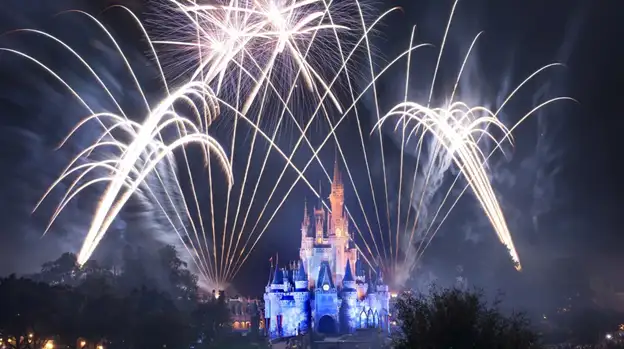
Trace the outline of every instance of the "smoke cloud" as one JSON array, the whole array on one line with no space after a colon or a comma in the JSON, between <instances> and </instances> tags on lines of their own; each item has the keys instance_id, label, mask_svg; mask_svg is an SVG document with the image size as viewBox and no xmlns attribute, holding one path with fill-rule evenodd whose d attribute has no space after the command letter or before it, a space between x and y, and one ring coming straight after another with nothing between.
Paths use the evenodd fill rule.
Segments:
<instances>
[{"instance_id":1,"label":"smoke cloud","mask_svg":"<svg viewBox=\"0 0 624 349\"><path fill-rule=\"evenodd\" d=\"M526 124L533 128L534 135L527 136L526 126L514 133L520 146L516 150L508 143L490 158L487 172L493 185L515 241L520 240L523 247L525 222L529 211L532 229L538 231L543 216L548 214L563 198L556 184L558 177L562 172L562 158L564 154L558 138L561 127L559 120L552 120L558 109L550 106L533 115ZM427 232L432 233L457 197L467 184L463 177L459 179L440 214L436 215L442 201L459 170L444 150L435 157L433 151L438 144L436 139L427 135L421 148L414 138L403 147L411 165L404 168L403 177L408 179L401 194L406 203L402 206L419 213L413 240L410 224L401 227L403 240L400 245L408 262L397 269L395 282L404 286L412 276L418 275L418 279L410 282L421 286L423 280L439 280L442 273L455 274L453 269L431 267L426 260L446 259L459 260L442 254L418 261L421 252L417 247L422 243L427 244L428 238L423 239ZM454 101L461 100L472 106L483 106L493 111L497 110L520 82L537 68L532 66L528 71L505 50L492 54L483 43L492 38L484 34L477 42L464 67ZM433 94L432 106L447 104L465 56L474 37L467 33L477 34L473 24L462 20L460 4L449 34ZM520 117L545 100L566 94L561 76L548 71L523 88L502 110L500 117L508 127L513 126ZM459 240L465 244L478 245L497 238L481 208L468 189L443 227L441 232L457 227L461 232ZM407 99L426 104L430 85L427 81L433 71L433 64L420 62L420 66L412 66L413 81ZM550 59L563 63L567 61L582 23L582 12L580 9L571 19L565 33L565 38L555 57L547 57L543 64L551 63ZM402 129L393 127L384 128L384 133L400 149L402 142ZM484 138L480 140L480 147L486 155L494 150L494 143ZM440 32L445 28L440 20L425 24L425 32L434 25L433 31ZM394 87L393 96L402 100L403 94L402 88ZM403 81L403 76L394 76L393 81ZM441 16L442 12L427 17ZM418 166L414 164L419 155ZM453 233L454 239L458 238L457 233Z\"/></svg>"},{"instance_id":2,"label":"smoke cloud","mask_svg":"<svg viewBox=\"0 0 624 349\"><path fill-rule=\"evenodd\" d=\"M42 237L50 219L75 177L71 177L57 186L33 214L33 209L46 191L78 153L95 142L102 134L102 127L95 121L86 124L58 149L60 142L79 121L90 114L64 86L42 68L25 58L6 51L0 54L0 111L0 142L3 150L0 162L2 184L0 188L0 212L3 224L0 234L0 274L15 272L28 273L38 270L43 262L56 258L65 251L78 252L87 231L98 200L105 187L97 184L83 191L66 206L46 235ZM41 30L57 37L73 48L91 65L129 117L139 121L146 113L144 103L119 54L101 29L84 15L62 11L78 9L96 14L106 2L81 2L69 0L51 1L40 0L30 1L8 0L3 2L3 9L0 13L0 31L5 32L23 28L31 28ZM114 263L121 255L122 245L142 246L174 244L189 263L190 258L163 212L170 211L182 201L181 194L172 184L177 170L171 162L160 164L158 171L165 185L153 184L154 192L137 195L130 204L115 221L94 257ZM67 82L95 112L119 112L110 98L85 67L62 46L41 35L23 32L10 32L0 37L0 46L20 51L39 60ZM138 43L129 39L132 35L115 35L150 100L158 95L151 77L156 75L149 62L140 51ZM112 150L103 148L91 154L93 159L105 159L113 156ZM169 188L170 200L166 199L163 187ZM156 181L155 176L149 176L147 183ZM163 207L155 206L156 201L163 203ZM91 160L79 159L78 164ZM103 173L92 173L93 178ZM177 228L186 223L183 219Z\"/></svg>"}]
</instances>

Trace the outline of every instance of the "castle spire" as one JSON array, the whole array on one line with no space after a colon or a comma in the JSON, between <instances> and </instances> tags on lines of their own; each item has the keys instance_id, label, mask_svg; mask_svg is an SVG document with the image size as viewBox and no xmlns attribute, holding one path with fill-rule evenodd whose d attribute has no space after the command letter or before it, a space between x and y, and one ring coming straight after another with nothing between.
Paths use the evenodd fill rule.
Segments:
<instances>
[{"instance_id":1,"label":"castle spire","mask_svg":"<svg viewBox=\"0 0 624 349\"><path fill-rule=\"evenodd\" d=\"M307 198L304 198L304 215L302 225L302 233L304 233L305 232L303 231L304 229L307 236L307 230L310 225L310 219L308 211L307 202Z\"/></svg>"},{"instance_id":2,"label":"castle spire","mask_svg":"<svg viewBox=\"0 0 624 349\"><path fill-rule=\"evenodd\" d=\"M321 186L321 182L319 179L319 183L318 198L319 200L318 205L319 203L318 209L322 209L323 206L322 201L322 193L321 195L322 190Z\"/></svg>"},{"instance_id":3,"label":"castle spire","mask_svg":"<svg viewBox=\"0 0 624 349\"><path fill-rule=\"evenodd\" d=\"M325 226L325 211L323 208L323 203L322 198L320 195L320 180L319 183L319 207L314 210L315 222L315 239L317 244L323 243L324 234Z\"/></svg>"},{"instance_id":4,"label":"castle spire","mask_svg":"<svg viewBox=\"0 0 624 349\"><path fill-rule=\"evenodd\" d=\"M343 282L348 281L355 281L355 280L352 274L351 268L351 264L349 259L347 259L347 261L345 269L345 274L343 278Z\"/></svg>"},{"instance_id":5,"label":"castle spire","mask_svg":"<svg viewBox=\"0 0 624 349\"><path fill-rule=\"evenodd\" d=\"M341 185L342 183L341 175L338 160L338 150L336 146L335 156L334 171L332 185L333 186Z\"/></svg>"}]
</instances>

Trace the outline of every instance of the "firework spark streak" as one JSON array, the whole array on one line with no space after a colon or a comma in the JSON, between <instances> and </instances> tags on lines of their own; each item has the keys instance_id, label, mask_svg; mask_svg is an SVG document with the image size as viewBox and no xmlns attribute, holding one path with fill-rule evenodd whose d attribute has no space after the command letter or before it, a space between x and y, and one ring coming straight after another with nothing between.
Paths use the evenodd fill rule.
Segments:
<instances>
[{"instance_id":1,"label":"firework spark streak","mask_svg":"<svg viewBox=\"0 0 624 349\"><path fill-rule=\"evenodd\" d=\"M97 122L103 127L103 133L93 145L81 151L44 195L35 209L58 184L72 176L76 176L60 203L49 224L48 229L70 201L86 188L100 182L108 183L78 257L78 263L83 264L89 259L115 218L132 196L152 201L163 210L165 216L185 246L198 270L208 283L214 283L218 278L215 267L205 255L210 249L199 213L202 239L194 222L186 199L176 200L176 196L183 195L176 173L174 151L181 148L186 168L191 176L189 161L184 147L190 144L198 144L203 151L204 161L210 163L210 153L215 153L230 185L234 179L227 155L215 139L208 135L208 128L219 114L219 107L221 103L252 127L257 128L251 121L228 104L218 98L208 84L200 80L192 80L174 91L170 91L154 50L154 56L168 95L152 108L143 92L139 82L123 52L110 33L97 19L83 12L75 11L88 17L102 29L117 49L144 100L148 113L142 123L130 121L108 88L92 67L74 50L58 38L41 31L26 29L21 31L41 35L61 45L85 67L107 94L119 110L119 114L104 112L96 113L86 101L60 76L36 58L15 50L4 48L0 50L18 55L33 62L61 82L91 115L81 121L61 144L88 122ZM157 189L150 186L146 180L151 174L158 178L160 190L164 191L166 199L176 212L168 212L154 193ZM90 159L91 153L102 148L114 148L116 154L105 160ZM165 142L162 133L168 129L174 129L178 135L173 141ZM176 112L176 104L182 104L181 109L189 110L194 118L189 119ZM277 147L262 131L256 130L259 135L268 140L272 148ZM103 171L108 174L93 179L88 176ZM196 194L193 189L192 201L200 211ZM129 12L139 25L143 33L147 35L137 18ZM186 228L190 222L192 233ZM205 248L200 245L202 241L206 244ZM167 176L171 181L163 180ZM160 166L161 161L166 165Z\"/></svg>"},{"instance_id":2,"label":"firework spark streak","mask_svg":"<svg viewBox=\"0 0 624 349\"><path fill-rule=\"evenodd\" d=\"M340 141L333 133L350 111L357 111L357 103L366 91L374 87L377 80L386 70L398 60L407 56L408 66L406 73L405 101L394 108L384 117L379 119L373 131L378 128L380 133L382 123L392 116L400 116L397 127L403 124L401 155L410 138L421 133L417 148L418 152L417 163L420 159L426 133L432 135L428 149L429 157L426 166L425 184L436 181L435 188L439 187L442 177L451 164L455 163L471 188L479 201L500 239L508 249L517 269L521 268L520 261L503 214L487 176L487 160L489 156L484 155L480 141L484 138L490 138L496 145L496 149L500 149L500 143L511 137L511 132L515 127L538 109L552 102L569 99L565 97L553 98L541 104L520 119L514 127L508 130L498 118L500 111L522 86L542 71L557 64L548 65L538 70L518 86L507 98L496 112L492 112L484 107L472 107L462 102L453 102L459 81L467 60L479 36L475 37L466 56L447 106L443 108L430 107L436 78L450 25L457 3L456 1L451 13L434 73L427 106L408 101L409 69L410 54L414 49L427 45L413 46L410 40L410 47L380 72L374 72L371 67L371 81L357 97L352 90L350 103L337 122L331 125L330 133L321 144L313 150L313 156L303 168L304 172L330 138L334 138L340 157L345 166L358 201L361 202L360 196L351 176L347 161L341 149ZM394 250L394 261L390 261L389 270L395 270L401 264L398 260L400 248L405 254L408 261L408 272L412 270L433 237L429 232L449 197L451 188L438 208L433 210L436 214L421 241L417 252L411 249L415 228L418 222L424 200L416 208L416 217L413 222L409 222L409 215L412 205L407 209L408 223L403 226L414 228L404 230L409 239L408 248L400 247L401 240L399 236L400 229L399 222L396 222L396 238L389 237L391 259ZM353 218L349 215L366 248L360 250L368 253L375 263L385 263L380 259L376 259ZM499 140L489 131L488 127L496 128L505 135ZM403 162L401 161L399 188L403 182ZM278 206L279 209L294 186L295 181ZM409 133L405 131L407 126L417 121L416 125ZM387 188L387 173L383 172L384 192ZM371 171L363 149L369 180ZM386 197L386 212L389 217L390 204ZM351 58L352 52L342 58L343 63ZM377 237L370 237L377 249ZM445 219L455 205L457 199L445 215ZM398 221L401 215L400 206L397 210ZM375 191L371 189L374 204L375 202ZM330 89L336 80L332 79L329 85ZM367 214L362 212L368 226ZM375 97L375 107L378 113L378 104ZM384 240L382 232L381 240L383 246ZM376 212L380 211L375 203ZM379 217L377 226L381 226ZM435 195L436 188L430 195ZM253 247L260 237L262 233L255 241ZM388 227L388 235L392 229ZM387 225L391 225L390 218ZM457 183L458 176L453 184ZM267 228L268 222L262 232ZM435 231L439 229L441 222Z\"/></svg>"},{"instance_id":3,"label":"firework spark streak","mask_svg":"<svg viewBox=\"0 0 624 349\"><path fill-rule=\"evenodd\" d=\"M310 91L321 89L329 92L329 97L337 108L341 109L338 99L327 89L327 85L316 70L312 67L301 52L298 41L311 43L319 31L330 30L349 29L345 26L322 22L327 10L322 0L286 1L241 1L236 0L214 5L198 5L193 1L185 1L169 0L170 4L185 16L192 25L187 37L182 33L183 40L157 40L153 43L173 46L188 52L188 62L180 63L190 65L193 71L191 79L201 78L205 83L217 82L216 92L220 92L227 71L230 66L243 66L242 59L250 59L261 73L249 90L241 109L242 114L247 114L254 100L273 69L280 54L287 53L298 67L306 85Z\"/></svg>"},{"instance_id":4,"label":"firework spark streak","mask_svg":"<svg viewBox=\"0 0 624 349\"><path fill-rule=\"evenodd\" d=\"M51 220L50 226L71 200L87 187L102 182L107 184L79 255L79 263L86 263L131 196L149 200L160 208L186 248L198 271L211 287L222 287L234 278L299 180L303 180L316 196L320 196L303 174L315 160L331 182L331 177L317 155L331 138L351 184L370 236L365 236L349 210L345 209L360 238L357 245L361 256L370 264L379 264L390 270L396 270L401 249L405 253L411 270L439 227L430 235L431 223L416 252L411 250L415 227L420 220L421 207L416 207L414 222L410 222L411 204L408 209L405 236L410 237L407 251L400 247L401 193L403 186L403 152L411 137L419 137L417 149L419 156L428 133L431 137L425 183L436 182L453 162L467 181L501 240L509 249L512 257L520 269L519 259L500 206L487 176L487 158L479 143L485 136L499 145L512 133L497 118L499 112L454 101L456 84L448 105L442 108L430 106L441 57L457 2L453 6L436 65L428 101L425 106L408 100L411 53L429 44L413 45L414 31L409 47L380 71L375 71L369 35L372 29L395 8L385 12L368 25L360 2L352 0L357 15L343 14L343 1L337 7L332 0L218 0L207 6L194 0L161 0L162 9L156 15L162 30L157 40L152 40L138 18L128 10L119 6L131 16L147 40L166 92L166 96L152 107L123 51L105 26L92 16L80 11L102 29L118 52L145 104L146 116L138 122L129 119L98 75L80 55L62 41L44 32L33 30L24 31L43 36L63 46L85 67L117 107L117 112L97 112L57 74L35 58L15 50L1 49L31 60L59 80L83 105L90 115L73 130L69 137L87 122L99 122L104 129L98 141L78 154L44 196L61 182L74 178ZM355 115L379 234L374 234L375 222L365 212L363 195L358 191L336 129L352 111ZM391 217L391 207L381 128L386 121L395 118L402 131L397 218ZM377 195L365 143L367 131L362 129L357 103L369 92L373 95L375 122L373 132L378 131L383 179L383 195ZM376 81L392 66L407 57L405 99L383 116L378 103ZM207 170L210 196L210 235L206 230L186 147L191 144L199 144ZM272 189L262 208L251 229L245 229L269 155L273 151L284 159L285 164ZM223 233L217 233L212 169L213 155L230 186L240 187L239 195L226 194ZM250 151L246 155L245 172L234 183L231 165L235 159L236 135L240 120L253 131ZM242 207L251 161L255 156L254 145L258 137L269 145L248 206ZM214 120L232 114L234 130L229 156L208 132ZM274 141L287 115L301 134L289 155L283 152ZM307 99L314 102L314 110L303 127L296 121L294 106L301 79ZM305 135L320 112L332 130L319 146L313 146ZM293 169L298 176L276 207L268 207L287 169ZM292 161L302 142L314 153L301 171ZM178 167L188 172L191 188L187 199L177 176ZM90 158L92 153L104 147L115 149L115 155L103 160ZM348 67L359 53L364 50L366 65L358 72ZM344 105L333 89L345 80L349 98ZM270 136L259 127L267 116L277 125ZM162 66L155 45L174 58ZM170 72L180 87L170 91L166 77ZM363 89L356 91L355 83L363 75L367 81ZM499 140L487 128L493 128L505 135ZM434 216L439 214L450 193L450 189ZM335 123L329 115L335 113L341 116ZM271 214L259 230L265 212ZM462 71L475 41L475 37L462 67ZM157 184L147 180L148 176L157 178ZM154 194L159 189L164 191L164 197ZM167 205L174 207L175 212L165 209ZM423 196L420 203L430 204ZM516 89L500 108L516 93Z\"/></svg>"},{"instance_id":5,"label":"firework spark streak","mask_svg":"<svg viewBox=\"0 0 624 349\"><path fill-rule=\"evenodd\" d=\"M426 174L420 200L415 210L416 217L413 222L409 222L411 204L408 209L405 227L412 226L411 233L406 228L407 245L404 249L405 262L396 261L394 267L397 274L402 272L409 274L417 264L434 237L467 188L471 188L502 243L506 246L517 270L521 270L520 260L504 216L488 177L487 168L487 161L497 149L502 151L501 144L506 140L511 141L511 132L531 115L541 108L553 102L573 99L566 97L558 97L547 100L527 113L509 130L498 118L500 112L509 101L527 82L546 69L561 65L556 63L540 68L519 84L517 88L510 93L495 112L483 106L470 106L463 102L454 102L460 80L469 57L481 33L474 38L463 61L448 103L446 107L430 107L436 78L449 29L458 1L453 5L436 64L427 105L422 105L408 100L407 91L409 80L409 57L406 78L406 90L404 102L398 104L376 123L375 128L381 132L381 127L390 118L398 118L394 130L402 128L401 145L401 167L399 171L399 188L403 180L403 150L412 136L420 134L416 148L416 166L413 182L415 182L426 133L432 135L425 164ZM420 224L425 228L416 250L412 249L412 244L421 213L431 202L432 197L439 188L445 172L450 166L454 162L460 171L443 198L429 224ZM460 176L463 176L468 182L431 234L436 221ZM484 154L481 146L483 138L491 140L496 146L488 156ZM401 280L397 282L402 284L409 275L394 275ZM491 128L502 134L502 138L497 138ZM413 200L414 186L411 187L410 202ZM399 239L399 229L397 225L397 254ZM413 125L410 131L406 135L409 125ZM401 215L399 207L397 216ZM401 201L399 192L399 206Z\"/></svg>"},{"instance_id":6,"label":"firework spark streak","mask_svg":"<svg viewBox=\"0 0 624 349\"><path fill-rule=\"evenodd\" d=\"M307 1L294 7L284 2L282 10L256 8L251 17L245 8L222 6L214 8L179 6L190 19L209 18L212 12L226 13L228 19L220 23L239 23L246 32L241 38L230 42L233 46L209 56L199 55L199 67L188 82L174 92L169 91L164 72L153 45L157 43L174 43L148 40L168 96L151 109L138 80L122 50L108 30L95 17L80 11L73 11L88 17L103 30L119 53L143 98L149 115L140 123L130 121L99 76L78 53L62 41L44 32L33 30L22 30L41 35L58 43L79 60L106 92L119 110L119 115L112 113L95 113L83 99L57 74L35 58L17 51L4 49L33 61L64 84L91 114L72 133L89 121L98 121L105 130L97 142L80 153L45 194L42 200L60 183L79 173L62 200L51 220L49 228L67 204L86 188L100 182L109 183L102 197L79 255L79 264L88 260L114 220L132 196L151 201L161 208L165 216L186 247L198 270L209 284L221 286L229 281L232 261L228 254L235 255L232 249L233 233L227 251L221 250L222 263L218 266L215 234L211 163L208 151L215 152L230 184L232 183L231 161L217 142L207 134L208 128L220 112L219 104L236 116L235 120L241 119L253 129L255 139L258 135L270 144L270 149L276 150L298 174L303 175L274 143L275 134L270 138L246 116L257 95L261 103L260 115L269 90L278 91L269 78L275 67L276 57L286 49L294 58L298 72L306 82L307 88L318 94L320 90L331 100L335 108L341 109L336 99L316 72L306 60L311 44L319 30L330 29L335 32L345 27L333 25L306 26L313 21L321 22L325 12L305 12L302 8L320 1ZM192 143L200 144L204 150L204 159L209 169L209 173L213 241L207 238L185 146ZM225 71L235 66L254 83L250 86L237 85L236 94L244 97L244 102L231 105L217 93L223 91ZM176 196L185 196L177 177L176 158L173 151L180 147L185 167L191 180L191 198L178 200ZM88 164L82 164L94 151L106 147L114 147L118 153L105 161L92 159ZM268 60L263 61L257 51L259 46L265 49L275 38L279 40ZM311 39L304 54L300 52L294 41L298 35L309 35ZM174 212L167 211L154 193L158 189L164 190L167 202L175 208ZM174 128L178 134L176 139L166 143L161 132L168 128ZM182 110L191 109L195 118L189 119L178 113L174 104L187 104ZM294 88L289 86L290 91L286 101L278 96L283 105L282 116L286 113L295 118L287 103ZM259 74L255 75L243 66L242 57L256 66ZM195 26L203 39L211 40L210 34L196 21ZM157 177L159 189L147 183L146 177L151 174ZM276 29L277 16L283 16L288 25ZM146 30L134 15L128 11L144 35L148 37ZM109 174L93 179L87 178L99 170L104 170ZM197 46L199 53L210 52L209 48ZM241 227L234 250L236 250L242 233ZM222 238L225 247L227 223ZM267 17L270 10L270 22L258 18ZM213 33L212 39L227 31ZM193 214L189 205L194 205L197 212ZM162 159L166 168L157 166ZM304 182L318 195L305 178ZM240 210L240 198L236 216ZM243 187L247 177L245 172Z\"/></svg>"},{"instance_id":7,"label":"firework spark streak","mask_svg":"<svg viewBox=\"0 0 624 349\"><path fill-rule=\"evenodd\" d=\"M497 142L496 138L488 130L489 126L497 127L507 135L509 131L490 111L483 107L475 107L471 108L460 102L456 102L448 108L428 108L413 102L399 103L386 115L380 119L378 126L382 125L384 121L393 116L401 116L401 123L405 119L416 124L407 138L422 128L433 134L440 147L434 147L434 152L439 153L440 148L447 152L442 156L448 156L454 161L466 178L496 231L501 241L507 246L514 261L520 270L520 261L503 215L484 167L485 157L478 144L478 139L485 136ZM439 158L439 154L433 154L434 158ZM475 118L470 116L486 114Z\"/></svg>"},{"instance_id":8,"label":"firework spark streak","mask_svg":"<svg viewBox=\"0 0 624 349\"><path fill-rule=\"evenodd\" d=\"M19 55L33 62L55 77L75 96L91 115L83 121L71 132L70 136L86 123L92 121L100 122L104 130L96 143L79 153L44 196L42 200L63 180L82 171L73 182L52 218L48 229L66 205L84 189L96 183L105 182L109 184L100 202L87 236L78 257L79 264L84 264L89 258L123 206L132 195L146 197L149 192L158 206L164 210L162 204L147 184L146 177L153 173L163 187L167 201L178 209L179 203L172 198L171 190L180 189L175 172L173 151L189 144L199 144L204 151L204 160L209 158L209 152L214 152L231 182L232 174L225 152L217 142L207 134L206 129L218 113L218 106L209 87L199 82L192 82L184 85L171 94L166 84L167 96L156 107L151 108L127 59L108 31L93 16L80 12L98 24L112 41L126 65L142 96L149 114L142 123L130 121L100 77L78 53L59 39L41 31L33 30L22 30L44 36L60 44L81 62L104 90L119 110L120 114L108 113L95 113L88 103L66 82L57 74L35 58L21 52L10 49L1 50ZM75 165L87 159L96 150L105 147L114 148L119 155L103 161L94 160L86 164ZM197 247L191 242L189 254L204 277L209 278L207 266L198 258ZM198 119L192 121L177 114L173 108L175 102L183 102ZM164 142L161 132L168 128L177 129L178 136L173 142ZM163 176L173 177L173 183L178 184L178 188L170 188L170 183L163 183ZM87 176L99 171L103 170L109 174L90 180ZM184 243L184 238L171 220L168 211L164 213ZM182 217L176 212L181 226L186 230ZM166 160L164 168L156 169L161 160Z\"/></svg>"},{"instance_id":9,"label":"firework spark streak","mask_svg":"<svg viewBox=\"0 0 624 349\"><path fill-rule=\"evenodd\" d=\"M228 245L225 238L228 227L230 195L226 198L226 213L220 258L214 252L214 263L219 265L220 279L229 280L234 276L268 226L261 231L249 249L249 244L270 200L279 184L299 144L304 141L311 149L315 150L304 135L320 108L328 121L330 116L322 101L329 99L334 107L340 112L342 108L331 90L335 77L329 85L313 67L309 60L312 46L321 31L330 31L340 52L342 69L346 68L338 31L349 27L336 24L335 19L348 22L348 16L340 16L340 12L330 11L332 2L326 3L316 0L295 2L256 2L234 1L224 5L200 6L190 2L171 1L175 8L185 14L195 31L190 33L185 41L160 40L154 42L179 48L192 48L188 55L194 78L201 77L205 83L214 82L216 91L222 91L227 82L223 74L215 74L215 62L237 68L250 78L252 85L243 101L239 102L238 96L243 88L240 75L236 84L236 108L241 103L243 115L249 111L250 101L262 90L261 85L266 82L260 101L260 110L264 109L268 90L274 91L282 105L277 122L278 128L286 113L294 119L289 103L297 85L297 78L301 76L309 92L316 94L319 100L314 114L303 130L295 120L295 124L302 135L294 150L287 159L287 165L275 184L274 188L241 249L237 253L251 206L247 208L239 233L231 234ZM284 61L284 53L293 60L296 75L286 83L287 97L282 98L270 78L272 71L279 69L281 74L285 66L275 67L279 57ZM235 230L241 209L241 201L246 184L256 136L254 131L251 150L249 154L232 226ZM252 198L254 197L263 173L268 155L268 151L253 190ZM244 67L243 60L258 71L258 78L249 69ZM183 26L177 26L176 34L184 31ZM273 219L280 203L268 220ZM360 41L368 41L366 33ZM315 156L323 169L328 174L319 159ZM276 137L277 127L271 140ZM303 51L298 47L303 42ZM191 41L201 44L187 44ZM328 62L324 58L323 67ZM236 143L233 137L232 146Z\"/></svg>"}]
</instances>

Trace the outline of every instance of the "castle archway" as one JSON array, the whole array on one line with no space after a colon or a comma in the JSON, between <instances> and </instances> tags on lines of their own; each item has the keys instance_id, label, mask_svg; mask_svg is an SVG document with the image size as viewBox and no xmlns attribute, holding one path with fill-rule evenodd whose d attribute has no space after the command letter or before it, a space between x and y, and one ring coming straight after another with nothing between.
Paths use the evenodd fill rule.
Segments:
<instances>
[{"instance_id":1,"label":"castle archway","mask_svg":"<svg viewBox=\"0 0 624 349\"><path fill-rule=\"evenodd\" d=\"M329 334L333 334L337 332L337 325L335 320L332 316L326 315L321 317L318 323L318 327L317 331L320 333Z\"/></svg>"}]
</instances>

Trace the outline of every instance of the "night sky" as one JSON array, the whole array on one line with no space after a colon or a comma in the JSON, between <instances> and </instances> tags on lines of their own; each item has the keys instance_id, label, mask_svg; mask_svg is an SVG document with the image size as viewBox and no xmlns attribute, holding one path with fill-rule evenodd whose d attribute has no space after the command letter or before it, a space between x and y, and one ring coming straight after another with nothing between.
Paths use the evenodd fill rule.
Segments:
<instances>
[{"instance_id":1,"label":"night sky","mask_svg":"<svg viewBox=\"0 0 624 349\"><path fill-rule=\"evenodd\" d=\"M539 67L558 61L566 66L548 70L525 87L504 110L501 118L510 125L546 98L568 95L579 102L560 101L538 112L514 132L515 149L507 147L508 157L495 156L490 163L491 178L526 271L537 287L549 287L549 274L556 263L592 265L591 274L624 266L618 258L623 241L622 224L621 138L624 122L620 115L619 92L624 76L624 50L619 43L623 34L624 8L619 1L580 1L460 0L442 59L434 101L444 102L473 37L483 31L463 76L460 95L495 109L503 96ZM0 179L0 274L34 272L45 262L67 251L78 252L102 187L90 188L67 207L47 236L41 237L63 191L61 187L32 215L36 202L77 152L99 136L95 127L87 126L61 150L54 148L86 112L51 78L27 60L3 51L0 55ZM109 41L83 17L65 14L54 16L64 10L80 8L96 14L112 2L100 1L5 0L0 11L0 32L23 28L38 28L57 35L87 58L101 74L130 115L142 115L142 104ZM493 269L505 254L471 193L463 197L425 254L420 275L434 275L441 280L452 278L461 264L467 277L481 287L496 288L505 282ZM420 49L413 56L409 95L414 101L426 99L441 40L453 2L449 0L376 1L369 10L372 14L398 5L403 8L385 19L374 35L373 45L377 47L375 65L381 66L408 47L411 27L417 25L415 43L434 43L435 48ZM234 288L245 295L260 295L269 272L269 258L279 252L280 263L297 259L304 198L312 205L318 202L307 185L297 184L234 281ZM69 64L66 51L37 35L11 32L0 37L0 47L11 47L41 58L103 111L113 107L78 64ZM93 258L114 261L125 244L136 244L148 249L168 239L173 233L145 206L122 213ZM346 186L346 202L360 228L365 226L364 217L375 217L356 123L351 115L337 133L365 211L360 210L349 181ZM99 18L115 31L151 101L163 94L154 77L156 72L137 29L118 11L107 11ZM234 133L231 121L221 119L210 132L223 142L228 154L233 150L235 180L242 181L253 132L241 126L233 149L229 141ZM404 63L384 75L377 88L382 112L403 99ZM272 153L249 216L255 221L285 161ZM242 208L246 210L268 144L257 139L249 174L252 185L245 193ZM388 175L397 178L400 153L392 134L384 131L384 152ZM379 143L365 135L376 193L381 185ZM359 118L368 135L375 116L371 94L363 100ZM277 143L287 151L296 142L298 132L292 123L281 127ZM307 179L327 197L328 182L317 164L305 172ZM216 222L222 231L225 195L224 185L215 185ZM320 153L323 164L331 171L336 147L331 141ZM317 145L328 132L327 124L319 121L308 134ZM297 175L289 170L275 194L281 199ZM194 178L208 178L199 157L192 148L189 152L199 160L192 166ZM210 200L206 181L195 188L202 204ZM293 161L302 168L310 157L309 151L300 151ZM149 11L150 6L134 1L125 3L137 11ZM273 131L274 121L261 124L266 130ZM396 179L388 185L398 193ZM209 222L209 208L201 214ZM268 207L276 207L280 200L274 200ZM304 100L299 108L309 110ZM215 181L223 180L215 170ZM236 184L232 196L239 196ZM260 228L272 211L261 220Z\"/></svg>"}]
</instances>

